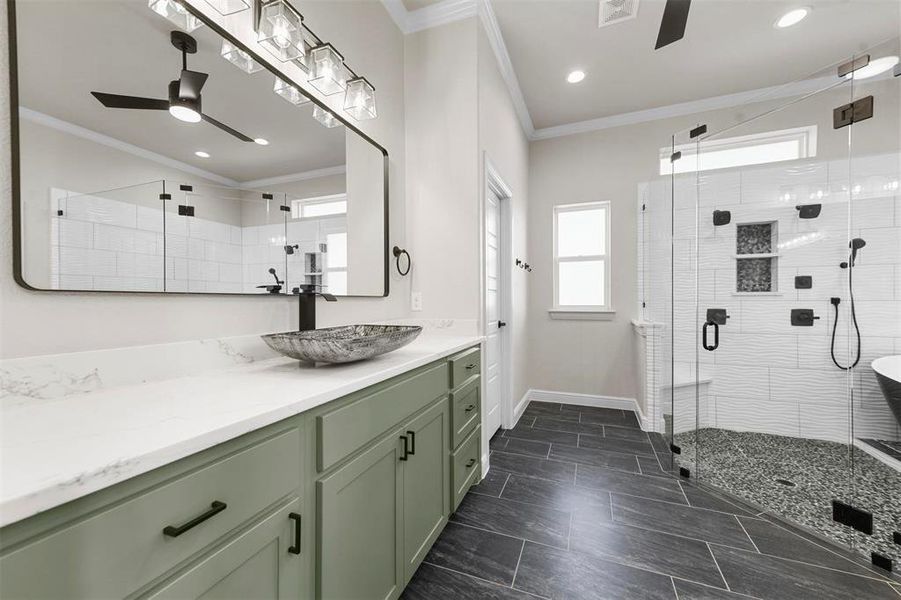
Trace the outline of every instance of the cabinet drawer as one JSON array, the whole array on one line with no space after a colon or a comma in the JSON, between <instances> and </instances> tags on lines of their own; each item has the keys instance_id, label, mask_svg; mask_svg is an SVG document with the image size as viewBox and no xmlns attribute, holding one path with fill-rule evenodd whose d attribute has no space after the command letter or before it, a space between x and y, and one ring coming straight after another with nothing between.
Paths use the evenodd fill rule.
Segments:
<instances>
[{"instance_id":1,"label":"cabinet drawer","mask_svg":"<svg viewBox=\"0 0 901 600\"><path fill-rule=\"evenodd\" d=\"M480 378L475 377L462 387L452 393L450 398L451 404L452 447L456 449L469 433L480 421Z\"/></svg>"},{"instance_id":2,"label":"cabinet drawer","mask_svg":"<svg viewBox=\"0 0 901 600\"><path fill-rule=\"evenodd\" d=\"M318 441L318 470L322 472L362 447L443 395L447 393L447 365L443 362L409 377L404 378L377 391L368 393L349 403L317 417Z\"/></svg>"},{"instance_id":3,"label":"cabinet drawer","mask_svg":"<svg viewBox=\"0 0 901 600\"><path fill-rule=\"evenodd\" d=\"M465 351L453 357L449 360L450 368L450 387L454 388L464 383L470 377L480 373L481 365L481 356L480 349L477 347Z\"/></svg>"},{"instance_id":4,"label":"cabinet drawer","mask_svg":"<svg viewBox=\"0 0 901 600\"><path fill-rule=\"evenodd\" d=\"M301 485L301 431L295 428L276 435L61 529L0 557L0 598L118 598L133 593L278 501L299 490ZM163 534L169 526L184 529L176 536ZM196 525L185 529L194 520Z\"/></svg>"},{"instance_id":5,"label":"cabinet drawer","mask_svg":"<svg viewBox=\"0 0 901 600\"><path fill-rule=\"evenodd\" d=\"M451 509L455 511L462 499L468 491L471 485L478 481L481 469L480 462L481 427L477 426L456 452L452 453L452 478L453 484Z\"/></svg>"}]
</instances>

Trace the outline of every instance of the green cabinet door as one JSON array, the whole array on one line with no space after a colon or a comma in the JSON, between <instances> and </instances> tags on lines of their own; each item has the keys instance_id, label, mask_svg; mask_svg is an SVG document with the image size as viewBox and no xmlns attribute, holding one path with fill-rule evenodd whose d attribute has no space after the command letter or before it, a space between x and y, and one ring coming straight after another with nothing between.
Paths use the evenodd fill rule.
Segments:
<instances>
[{"instance_id":1,"label":"green cabinet door","mask_svg":"<svg viewBox=\"0 0 901 600\"><path fill-rule=\"evenodd\" d=\"M381 600L398 598L403 587L402 538L403 507L401 430L397 430L384 437L351 461L317 482L317 516L316 539L317 598L324 600Z\"/></svg>"},{"instance_id":2,"label":"green cabinet door","mask_svg":"<svg viewBox=\"0 0 901 600\"><path fill-rule=\"evenodd\" d=\"M302 577L305 561L301 555L290 551L296 540L296 525L290 514L300 514L300 499L294 499L201 560L143 597L156 600L173 599L235 600L239 599L270 600L296 600L302 597Z\"/></svg>"},{"instance_id":3,"label":"green cabinet door","mask_svg":"<svg viewBox=\"0 0 901 600\"><path fill-rule=\"evenodd\" d=\"M449 511L448 427L449 414L447 398L443 398L404 427L404 433L410 440L410 453L403 465L403 513L404 583L408 582L447 522Z\"/></svg>"}]
</instances>

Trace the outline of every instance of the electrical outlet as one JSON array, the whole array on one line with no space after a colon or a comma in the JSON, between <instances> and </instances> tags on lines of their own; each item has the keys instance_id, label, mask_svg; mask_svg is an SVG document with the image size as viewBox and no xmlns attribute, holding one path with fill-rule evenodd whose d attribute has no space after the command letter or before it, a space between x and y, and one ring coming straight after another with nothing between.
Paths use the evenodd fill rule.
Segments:
<instances>
[{"instance_id":1,"label":"electrical outlet","mask_svg":"<svg viewBox=\"0 0 901 600\"><path fill-rule=\"evenodd\" d=\"M423 310L422 305L422 292L411 292L411 310L419 312Z\"/></svg>"}]
</instances>

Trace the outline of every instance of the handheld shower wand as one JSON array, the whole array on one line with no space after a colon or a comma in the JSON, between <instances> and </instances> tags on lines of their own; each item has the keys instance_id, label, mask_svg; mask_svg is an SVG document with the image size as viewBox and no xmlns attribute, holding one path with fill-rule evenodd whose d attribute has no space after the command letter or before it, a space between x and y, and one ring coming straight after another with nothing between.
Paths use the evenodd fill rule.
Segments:
<instances>
[{"instance_id":1,"label":"handheld shower wand","mask_svg":"<svg viewBox=\"0 0 901 600\"><path fill-rule=\"evenodd\" d=\"M863 248L866 244L865 240L861 238L854 238L849 242L850 253L848 262L839 263L842 269L849 268L849 291L852 321L856 332L857 346L856 357L853 363L847 367L842 366L837 360L835 356L835 336L838 322L840 298L836 297L831 297L831 302L835 309L835 317L833 321L833 328L830 348L832 360L839 369L845 370L849 370L857 366L861 357L861 338L858 323L856 318L855 301L853 291L853 270L856 260L858 251Z\"/></svg>"}]
</instances>

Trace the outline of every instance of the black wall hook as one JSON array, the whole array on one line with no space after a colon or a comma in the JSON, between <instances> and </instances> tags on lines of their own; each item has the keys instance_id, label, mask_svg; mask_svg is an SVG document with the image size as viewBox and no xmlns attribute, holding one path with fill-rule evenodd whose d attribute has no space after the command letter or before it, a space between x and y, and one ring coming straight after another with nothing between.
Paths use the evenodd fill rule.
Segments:
<instances>
[{"instance_id":1,"label":"black wall hook","mask_svg":"<svg viewBox=\"0 0 901 600\"><path fill-rule=\"evenodd\" d=\"M412 265L412 261L410 256L408 252L404 249L399 248L398 246L394 246L392 252L396 260L396 266L398 273L402 276L406 276L410 272ZM405 254L407 261L407 266L405 270L401 270L401 256Z\"/></svg>"}]
</instances>

